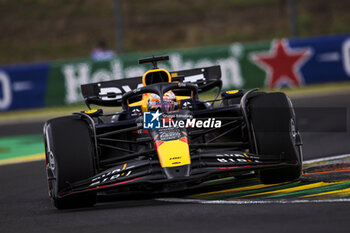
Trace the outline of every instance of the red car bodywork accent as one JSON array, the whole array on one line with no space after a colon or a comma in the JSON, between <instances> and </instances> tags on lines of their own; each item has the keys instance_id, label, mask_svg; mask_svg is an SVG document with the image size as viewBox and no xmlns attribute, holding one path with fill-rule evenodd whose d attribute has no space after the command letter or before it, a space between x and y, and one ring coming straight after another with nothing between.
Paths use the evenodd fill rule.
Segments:
<instances>
[{"instance_id":1,"label":"red car bodywork accent","mask_svg":"<svg viewBox=\"0 0 350 233\"><path fill-rule=\"evenodd\" d=\"M135 178L131 180L120 182L112 184L99 186L92 188L85 189L80 191L74 191L69 193L65 195L59 196L57 197L61 198L70 194L78 193L86 191L90 191L99 189L107 187L117 186L117 185L129 183L137 180L141 178L139 177L137 178Z\"/></svg>"},{"instance_id":2,"label":"red car bodywork accent","mask_svg":"<svg viewBox=\"0 0 350 233\"><path fill-rule=\"evenodd\" d=\"M188 144L188 138L187 137L183 137L178 140L184 142Z\"/></svg>"},{"instance_id":3,"label":"red car bodywork accent","mask_svg":"<svg viewBox=\"0 0 350 233\"><path fill-rule=\"evenodd\" d=\"M148 129L142 129L143 133L148 133ZM138 133L138 130L134 130L134 131L131 132L133 133Z\"/></svg>"},{"instance_id":4,"label":"red car bodywork accent","mask_svg":"<svg viewBox=\"0 0 350 233\"><path fill-rule=\"evenodd\" d=\"M226 169L232 169L241 168L237 166L232 166L234 167L213 167L216 169L223 169L221 170Z\"/></svg>"},{"instance_id":5,"label":"red car bodywork accent","mask_svg":"<svg viewBox=\"0 0 350 233\"><path fill-rule=\"evenodd\" d=\"M159 140L155 142L155 148L158 149L158 147L164 143L164 141L161 141Z\"/></svg>"}]
</instances>

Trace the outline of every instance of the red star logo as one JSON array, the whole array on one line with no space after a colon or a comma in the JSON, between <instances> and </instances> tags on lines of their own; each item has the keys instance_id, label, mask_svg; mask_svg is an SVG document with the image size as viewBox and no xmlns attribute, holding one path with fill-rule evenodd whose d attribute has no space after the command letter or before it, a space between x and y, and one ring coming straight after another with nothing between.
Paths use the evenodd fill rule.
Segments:
<instances>
[{"instance_id":1,"label":"red star logo","mask_svg":"<svg viewBox=\"0 0 350 233\"><path fill-rule=\"evenodd\" d=\"M270 52L266 53L257 53L252 55L252 59L264 69L267 69L267 77L265 82L267 87L272 89L273 88L281 86L281 84L286 83L292 86L301 86L303 82L301 75L299 72L300 67L310 55L311 53L309 49L295 50L292 51L288 46L285 40L278 40L274 42L274 43Z\"/></svg>"}]
</instances>

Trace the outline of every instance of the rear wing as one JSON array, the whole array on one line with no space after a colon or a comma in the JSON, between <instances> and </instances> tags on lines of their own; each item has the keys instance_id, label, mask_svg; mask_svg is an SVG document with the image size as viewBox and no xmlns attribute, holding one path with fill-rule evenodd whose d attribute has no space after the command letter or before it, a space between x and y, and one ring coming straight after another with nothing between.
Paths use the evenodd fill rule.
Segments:
<instances>
[{"instance_id":1,"label":"rear wing","mask_svg":"<svg viewBox=\"0 0 350 233\"><path fill-rule=\"evenodd\" d=\"M136 77L132 78L128 78L116 80L94 83L92 83L81 85L82 94L88 107L92 104L103 106L117 107L122 105L122 95L130 91L143 86L142 81L142 77ZM170 72L172 78L172 82L186 82L193 83L198 85L198 92L201 93L212 89L216 87L218 88L218 93L220 93L222 85L221 76L221 70L219 65L215 66Z\"/></svg>"}]
</instances>

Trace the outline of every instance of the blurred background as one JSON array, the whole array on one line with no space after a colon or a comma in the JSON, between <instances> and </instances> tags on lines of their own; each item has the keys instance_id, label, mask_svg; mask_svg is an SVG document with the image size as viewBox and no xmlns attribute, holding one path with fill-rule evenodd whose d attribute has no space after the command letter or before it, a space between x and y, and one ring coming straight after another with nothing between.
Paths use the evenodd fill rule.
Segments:
<instances>
[{"instance_id":1,"label":"blurred background","mask_svg":"<svg viewBox=\"0 0 350 233\"><path fill-rule=\"evenodd\" d=\"M0 0L0 65L27 62L89 57L91 50L99 39L105 40L109 48L120 54L129 52L154 51L168 49L177 49L226 44L237 42L268 41L275 38L290 37L306 37L320 35L346 33L350 32L350 15L348 11L350 7L350 0L335 0L331 1L319 0L186 0L173 1L169 0L134 0L130 1L122 0L63 0L59 1L51 0L23 0L19 1L5 0ZM293 19L293 4L295 8L295 18Z\"/></svg>"},{"instance_id":2,"label":"blurred background","mask_svg":"<svg viewBox=\"0 0 350 233\"><path fill-rule=\"evenodd\" d=\"M174 71L214 65L221 65L224 90L233 89L249 89L257 87L272 90L286 88L302 94L316 85L324 85L322 91L336 89L349 90L350 66L350 1L346 0L216 0L146 0L103 0L24 0L18 1L0 0L0 111L3 115L16 110L51 108L77 104L81 107L83 102L80 90L80 84L140 76L146 71L147 67L137 65L137 59L154 55L170 55L170 62L161 63L161 67Z\"/></svg>"}]
</instances>

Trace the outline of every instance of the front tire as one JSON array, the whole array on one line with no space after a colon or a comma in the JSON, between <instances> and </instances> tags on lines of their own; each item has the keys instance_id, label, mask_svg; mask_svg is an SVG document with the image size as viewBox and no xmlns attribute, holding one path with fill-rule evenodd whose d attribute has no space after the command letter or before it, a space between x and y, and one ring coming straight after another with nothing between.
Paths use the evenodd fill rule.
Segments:
<instances>
[{"instance_id":1,"label":"front tire","mask_svg":"<svg viewBox=\"0 0 350 233\"><path fill-rule=\"evenodd\" d=\"M49 194L56 208L62 209L93 206L96 202L96 194L95 192L76 195L71 195L64 197L59 196L65 189L69 188L69 185L77 181L86 179L91 177L95 174L94 163L94 148L88 123L77 116L69 116L67 117L62 117L49 120L44 127L46 158L46 167L47 173Z\"/></svg>"},{"instance_id":2,"label":"front tire","mask_svg":"<svg viewBox=\"0 0 350 233\"><path fill-rule=\"evenodd\" d=\"M257 149L256 153L260 155L282 155L283 160L294 165L287 166L279 168L260 170L259 175L261 182L267 184L284 182L296 180L300 178L302 170L302 156L300 135L295 126L295 115L290 99L283 93L277 92L275 93L264 93L254 96L249 99L248 105L251 123L255 138Z\"/></svg>"}]
</instances>

